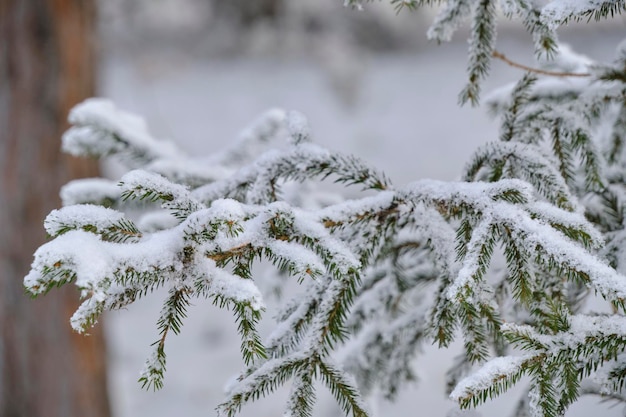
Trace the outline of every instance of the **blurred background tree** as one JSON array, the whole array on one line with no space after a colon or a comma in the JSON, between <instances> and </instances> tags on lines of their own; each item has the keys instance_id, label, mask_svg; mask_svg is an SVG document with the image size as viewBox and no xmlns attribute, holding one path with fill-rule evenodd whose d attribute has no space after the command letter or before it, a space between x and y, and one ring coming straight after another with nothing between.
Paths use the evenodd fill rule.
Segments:
<instances>
[{"instance_id":1,"label":"blurred background tree","mask_svg":"<svg viewBox=\"0 0 626 417\"><path fill-rule=\"evenodd\" d=\"M105 417L110 416L106 380L105 352L102 326L94 328L91 337L74 334L67 322L77 303L76 290L68 287L43 299L31 300L24 293L22 281L32 259L32 251L46 240L41 222L49 211L60 206L58 189L72 178L98 175L96 162L69 158L59 152L60 137L66 128L67 113L74 104L94 94L95 84L94 42L95 8L92 0L0 0L0 136L0 228L2 235L0 243L0 415L4 417Z\"/></svg>"}]
</instances>

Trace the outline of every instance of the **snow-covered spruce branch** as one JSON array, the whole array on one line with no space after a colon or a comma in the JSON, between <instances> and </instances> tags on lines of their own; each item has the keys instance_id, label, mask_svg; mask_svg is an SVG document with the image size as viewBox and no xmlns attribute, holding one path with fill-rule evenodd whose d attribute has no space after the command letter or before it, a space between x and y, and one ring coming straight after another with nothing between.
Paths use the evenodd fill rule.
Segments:
<instances>
[{"instance_id":1,"label":"snow-covered spruce branch","mask_svg":"<svg viewBox=\"0 0 626 417\"><path fill-rule=\"evenodd\" d=\"M169 290L157 323L159 335L139 380L145 387L162 387L166 363L165 348L168 335L180 332L190 299L202 297L233 311L241 338L241 353L247 366L218 410L225 415L232 416L244 405L293 379L287 415L309 415L314 401L314 381L319 379L330 389L347 415L369 415L360 395L376 388L391 399L414 374L410 366L423 341L433 340L443 347L450 344L459 328L466 350L456 370L465 370L523 342L506 322L528 325L538 339L554 337L571 330L569 324L586 288L591 288L623 312L626 295L625 279L593 253L603 246L604 237L584 218L578 193L586 187L593 193L604 181L585 181L574 189L576 176L589 173L555 168L555 157L524 137L526 108L537 104L526 80L517 88L506 118L507 139L484 150L468 171L467 179L484 178L492 183L421 181L395 188L384 176L357 159L336 154L311 144L305 121L300 114L272 111L272 129L261 129L263 138L281 129L289 142L284 150L270 151L249 162L243 149L206 159L223 162L225 176L191 184L181 181L197 168L178 153L175 176L150 171L152 160L121 177L115 208L124 209L124 201L139 200L162 210L160 222L131 221L119 210L85 204L68 206L50 213L44 227L54 239L39 249L24 285L34 296L74 281L85 300L70 321L75 329L84 333L104 311L121 308L163 286ZM534 390L548 390L558 374L555 369L571 372L558 393L562 409L577 397L579 380L590 372L572 372L573 362L590 370L604 364L574 348L560 351L555 360L545 348L530 359L498 359L492 367L505 376L490 380L479 371L474 383L461 382L455 391L463 407L503 391L525 372L534 377ZM133 138L125 121L142 124L106 102L91 100L79 106L82 154L110 154L113 148L126 160L127 154L158 155L159 144L145 134L139 147L132 139L115 149L120 138ZM306 290L283 307L276 330L264 340L255 328L265 305L253 278L253 263L265 258L303 284ZM371 195L312 210L285 202L281 190L291 181L301 182L329 177L343 183L362 185ZM572 128L562 121L559 136L572 155L596 162L581 164L600 179L602 153L570 132ZM487 278L495 251L504 253L506 273ZM596 347L613 358L621 347L617 330L602 339L612 347ZM547 392L534 407L550 416L557 397ZM242 144L253 147L259 142L248 135ZM423 295L429 287L436 293L434 302ZM537 130L550 120L537 118ZM612 374L619 375L621 363L616 363ZM464 374L458 372L451 381L458 381ZM111 140L105 147L97 140Z\"/></svg>"},{"instance_id":2,"label":"snow-covered spruce branch","mask_svg":"<svg viewBox=\"0 0 626 417\"><path fill-rule=\"evenodd\" d=\"M118 110L111 101L102 99L89 99L74 107L69 116L69 121L73 126L63 135L63 150L71 155L96 157L117 156L130 169L143 167L172 179L179 183L184 183L191 186L189 179L193 178L204 183L231 173L225 167L236 167L253 159L257 152L265 146L284 141L289 136L286 113L278 109L272 109L263 114L241 133L239 138L228 148L207 158L194 159L187 155L173 143L157 140L149 133L144 121L139 116ZM293 131L294 140L307 140L304 136ZM298 115L294 113L291 117L292 123L298 120ZM179 162L184 160L185 164L184 169ZM297 131L298 125L291 129Z\"/></svg>"},{"instance_id":3,"label":"snow-covered spruce branch","mask_svg":"<svg viewBox=\"0 0 626 417\"><path fill-rule=\"evenodd\" d=\"M467 67L468 79L467 85L460 94L459 99L461 103L470 102L475 105L479 100L481 83L489 73L491 60L495 58L504 60L508 63L520 67L495 50L498 10L511 20L521 20L529 33L533 35L536 57L552 57L557 51L558 38L556 30L571 21L605 19L622 13L626 7L622 0L578 0L574 1L564 0L553 0L547 3L525 0L390 0L391 4L399 11L405 8L411 10L426 6L443 4L428 31L428 39L440 42L449 42L461 24L469 19L470 25L468 63ZM536 69L540 73L560 76L587 75L587 71L572 71L567 69L560 71L552 71L548 69ZM345 5L363 9L370 0L344 0Z\"/></svg>"},{"instance_id":4,"label":"snow-covered spruce branch","mask_svg":"<svg viewBox=\"0 0 626 417\"><path fill-rule=\"evenodd\" d=\"M616 316L593 316L578 315L569 317L560 317L555 323L555 333L551 335L538 333L532 326L505 325L502 329L507 340L525 351L522 356L510 357L500 357L490 360L477 371L460 382L450 395L464 407L475 406L499 394L518 381L526 373L531 377L531 385L530 406L544 415L549 416L563 415L568 406L580 396L580 380L601 369L599 380L602 388L596 389L595 394L604 394L620 398L626 376L623 372L623 365L619 365L626 343L625 318Z\"/></svg>"},{"instance_id":5,"label":"snow-covered spruce branch","mask_svg":"<svg viewBox=\"0 0 626 417\"><path fill-rule=\"evenodd\" d=\"M405 309L411 297L410 290L416 290L415 283L412 287L398 288L397 276L386 276L377 271L372 278L383 284L377 287L367 283L375 292L357 290L355 294L355 310L361 301L373 310L377 322L355 327L358 336L358 328L365 329L350 348L360 353L348 355L349 359L360 358L366 363L347 363L348 369L365 378L359 385L375 380L380 383L380 374L374 379L371 374L379 372L383 375L395 375L401 380L411 378L411 373L406 368L425 332L423 326L415 326L425 317L425 310ZM324 289L315 291L306 291L298 302L287 308L288 312L281 317L283 323L270 338L269 343L277 355L271 359L272 366L253 367L242 373L228 400L221 409L226 415L230 415L248 401L255 398L250 387L255 385L257 381L273 381L281 378L283 371L293 375L298 369L287 370L294 355L309 354L320 355L320 361L327 352L324 343L331 344L336 343L337 339L324 340L326 317L325 300L340 299L344 293L337 292L344 284L328 278L324 283L317 282L313 286ZM524 200L522 196L515 193L521 184L496 184L496 188L488 189L478 183L474 189L466 183L458 186L464 190L456 190L454 186L445 187L440 183L425 182L415 184L397 192L403 199L390 199L385 195L387 202L381 208L385 213L393 206L392 230L387 241L382 246L388 245L401 230L405 211L411 212L416 200L421 204L431 204L439 209L445 203L448 210L456 211L459 206L466 205L474 211L488 211L492 217L491 208L485 208L486 199L492 201L507 195L516 195L512 199L516 201ZM433 329L441 333L452 333L452 329L459 321L465 332L467 353L473 361L486 359L489 347L486 332L491 327L495 332L500 323L487 297L475 294L476 286L483 290L488 284L470 286L462 273L454 280L449 280L444 302L436 307L454 305L458 303L459 307L450 313L453 322L442 324L443 330ZM471 264L471 268L479 268L489 260L479 261L476 256L484 256L480 249L470 248L459 266ZM529 225L523 223L510 237L519 239L518 246L523 241L535 252L542 251L539 244L518 231ZM388 395L392 397L401 383L396 379L382 379L390 382ZM362 223L367 209L357 209L351 217ZM318 364L317 360L297 365L310 367L309 373L316 374ZM589 242L594 240L590 235L598 238L597 234L591 229L582 233L587 237L580 241ZM505 214L499 219L509 227L516 227L510 221L520 221L518 215L507 221ZM539 236L547 233L545 247L551 239L548 229L532 232ZM378 260L388 261L389 254L380 249L377 255ZM395 286L394 302L389 302L388 285ZM470 278L481 282L481 271L475 270ZM437 277L426 276L422 286L437 281ZM388 339L397 343L376 342L377 338L383 338L382 331ZM326 210L346 212L346 207L336 206ZM505 207L496 206L492 210L503 214L507 211ZM544 221L554 221L555 212L551 212ZM456 287L465 286L469 294L463 294ZM389 324L391 318L393 325L385 330L381 323ZM278 366L282 357L286 362L286 368ZM408 247L404 244L395 245L396 250ZM430 214L446 219L439 211ZM515 207L515 203L503 202L509 208ZM379 220L370 217L367 221L374 222ZM385 220L389 221L391 215L385 214ZM579 224L584 224L584 220L578 217ZM571 215L563 212L558 212L566 217ZM528 258L542 258L536 254ZM355 202L348 202L348 206L354 206ZM435 193L433 189L446 191ZM408 195L415 199L409 202ZM317 346L322 346L321 355ZM573 262L572 258L564 263ZM449 299L458 302L452 304ZM379 354L372 346L380 350ZM552 262L560 262L553 258ZM366 280L370 277L365 273Z\"/></svg>"},{"instance_id":6,"label":"snow-covered spruce branch","mask_svg":"<svg viewBox=\"0 0 626 417\"><path fill-rule=\"evenodd\" d=\"M546 200L565 209L584 214L602 233L607 245L600 251L620 273L624 271L624 174L625 166L623 108L626 101L626 50L623 43L618 49L616 60L609 64L598 64L572 52L567 47L560 47L549 67L559 71L591 72L589 79L571 80L548 78L538 79L529 74L515 85L504 87L488 98L488 103L502 121L500 141L486 146L478 151L466 169L466 179L496 181L506 178L521 178L529 181ZM503 294L513 291L514 296L529 297L531 309L506 308L507 298L498 296L500 309L507 312L507 324L501 327L502 335L509 344L527 351L523 356L507 357L506 349L499 353L500 357L489 361L477 372L458 383L452 395L464 407L481 403L507 389L524 374L531 377L529 401L522 401L515 415L527 415L529 406L533 416L560 416L580 394L602 395L617 401L624 398L624 354L626 339L621 315L579 314L587 291L580 285L562 287L560 280L570 271L555 268L556 273L539 273L524 261L516 270L503 271L501 280L518 275L536 275L538 287L544 292L540 297L516 278L514 288L498 284L495 290ZM526 295L515 295L515 291L523 291Z\"/></svg>"},{"instance_id":7,"label":"snow-covered spruce branch","mask_svg":"<svg viewBox=\"0 0 626 417\"><path fill-rule=\"evenodd\" d=\"M492 180L510 177L525 178L541 189L528 175L549 179L554 177L553 167L557 168L568 187L584 205L586 216L604 232L610 248L616 248L611 242L620 235L623 225L623 174L625 166L623 156L624 127L623 110L626 99L626 88L624 74L624 46L618 47L617 60L612 64L595 64L586 58L575 54L567 48L560 48L553 65L566 69L585 68L593 69L593 76L589 80L577 82L549 79L536 80L528 75L514 87L506 87L493 94L488 103L494 112L502 116L503 128L501 142L490 145L487 151L478 153L467 171L467 179L478 178ZM516 142L518 148L522 143L527 156L530 150L541 149L542 155L524 160L508 156L512 144L504 142ZM552 191L546 189L542 194L554 203L559 204L559 187L551 185ZM546 167L544 156L546 152L556 163ZM611 255L614 266L620 261ZM534 165L535 174L530 173Z\"/></svg>"},{"instance_id":8,"label":"snow-covered spruce branch","mask_svg":"<svg viewBox=\"0 0 626 417\"><path fill-rule=\"evenodd\" d=\"M309 415L314 403L313 381L319 379L327 385L347 414L366 415L361 395L375 389L392 398L406 381L416 377L409 366L423 339L447 347L458 332L465 341L465 351L448 377L452 395L464 408L505 391L525 374L531 377L530 395L516 412L542 416L560 416L581 392L624 398L625 363L622 315L593 315L581 311L586 296L592 289L623 313L626 288L623 282L626 234L624 224L626 93L626 47L620 47L615 63L598 65L557 44L556 27L586 17L602 18L623 11L623 1L555 0L543 6L526 0L449 0L428 32L431 39L447 41L467 16L471 19L468 83L460 98L475 103L495 52L497 8L511 18L521 18L534 39L537 56L554 58L540 63L538 74L591 74L573 79L536 79L530 75L492 96L488 103L503 118L500 140L479 150L466 169L466 181L489 181L493 184L444 183L424 181L396 188L382 175L356 159L332 153L311 144L305 120L300 114L271 110L244 132L235 146L208 158L190 158L172 144L152 139L141 119L118 110L108 101L90 100L75 108L70 117L74 126L64 137L64 150L79 156L118 156L131 170L119 184L101 179L78 180L61 190L65 208L51 213L44 226L54 240L39 249L25 284L34 296L74 280L85 300L71 320L75 330L86 331L103 311L122 307L162 286L170 290L157 323L159 336L140 379L144 386L162 386L167 335L180 332L190 298L207 297L219 306L233 309L242 341L241 350L246 366L219 411L232 416L245 404L293 379L286 415ZM264 341L255 328L264 308L261 294L251 277L254 260L265 258L304 284L306 291L283 307L276 330ZM287 189L288 182L328 178L348 184L359 184L373 195L315 210L295 206ZM120 211L137 202L156 210L133 223ZM433 1L390 0L397 7L417 8ZM506 268L492 270L494 253L502 253ZM256 156L277 143L286 143L283 149ZM523 356L510 356L510 346L526 350ZM588 390L590 375L600 386ZM487 361L479 370L472 373L473 364ZM432 287L434 302L423 295Z\"/></svg>"}]
</instances>

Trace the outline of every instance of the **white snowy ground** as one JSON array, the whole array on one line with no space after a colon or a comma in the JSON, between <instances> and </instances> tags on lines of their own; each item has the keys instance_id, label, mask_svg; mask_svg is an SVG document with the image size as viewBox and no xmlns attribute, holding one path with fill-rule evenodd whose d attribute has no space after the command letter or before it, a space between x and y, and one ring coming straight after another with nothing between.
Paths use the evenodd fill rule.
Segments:
<instances>
[{"instance_id":1,"label":"white snowy ground","mask_svg":"<svg viewBox=\"0 0 626 417\"><path fill-rule=\"evenodd\" d=\"M118 56L106 59L101 70L101 95L115 100L118 106L144 115L156 136L175 139L191 153L205 153L217 149L236 137L238 131L265 109L276 106L300 111L308 117L316 142L334 149L355 154L384 170L397 185L421 178L455 179L473 150L480 144L497 138L497 126L482 109L456 106L457 96L463 85L466 43L428 47L416 54L377 56L364 59L356 76L360 77L357 104L351 108L344 107L332 89L327 72L314 62L290 59L247 59L224 61L193 59L173 54L131 61ZM223 397L223 385L241 366L238 339L231 315L200 301L191 309L181 335L168 339L168 370L164 390L155 393L142 391L136 381L150 345L157 337L155 323L163 296L156 293L125 311L109 314L106 321L111 359L110 388L117 417L211 416ZM416 386L407 388L395 404L378 402L379 416L445 416L456 407L444 394L444 372L458 350L441 351L427 345L416 365L421 379ZM621 34L614 31L594 35L586 32L569 36L571 44L595 58L609 59L624 30ZM592 398L581 401L569 411L568 417L585 417L590 415L621 416L623 410ZM530 63L529 36L520 33L499 39L498 48L509 56ZM284 405L283 396L278 393L245 408L242 416L281 416ZM496 61L484 91L522 76L519 71ZM511 393L480 410L484 417L507 416L519 396ZM331 399L320 386L316 416L340 416ZM340 68L337 77L352 76L350 68ZM272 326L270 310L265 325L266 330Z\"/></svg>"}]
</instances>

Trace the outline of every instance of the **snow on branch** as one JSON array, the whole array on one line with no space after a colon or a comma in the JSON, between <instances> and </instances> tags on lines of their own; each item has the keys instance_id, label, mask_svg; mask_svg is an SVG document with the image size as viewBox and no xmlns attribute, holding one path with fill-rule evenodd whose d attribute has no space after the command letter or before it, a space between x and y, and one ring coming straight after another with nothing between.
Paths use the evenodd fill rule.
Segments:
<instances>
[{"instance_id":1,"label":"snow on branch","mask_svg":"<svg viewBox=\"0 0 626 417\"><path fill-rule=\"evenodd\" d=\"M120 199L121 191L118 186L117 182L102 178L84 178L70 181L61 188L60 194L61 200L64 206L79 204L91 204L109 207L114 206Z\"/></svg>"},{"instance_id":2,"label":"snow on branch","mask_svg":"<svg viewBox=\"0 0 626 417\"><path fill-rule=\"evenodd\" d=\"M497 31L498 10L501 10L508 19L521 21L529 33L533 35L535 54L538 58L546 57L552 58L558 53L558 37L556 31L558 27L573 21L594 19L599 20L621 14L626 7L622 0L553 0L546 3L530 0L447 0L442 2L430 0L389 0L398 12L404 9L413 10L423 6L444 4L439 10L428 30L428 38L440 42L449 42L465 20L470 20L469 44L467 72L467 84L458 97L462 104L469 102L473 105L479 104L481 84L490 71L491 58L496 58L516 67L540 74L556 77L588 77L592 75L586 71L556 70L529 67L510 60L502 53L495 50ZM368 0L345 0L344 5L363 9Z\"/></svg>"},{"instance_id":3,"label":"snow on branch","mask_svg":"<svg viewBox=\"0 0 626 417\"><path fill-rule=\"evenodd\" d=\"M74 126L66 132L63 138L63 150L70 154L77 156L89 156L102 157L114 154L125 153L129 158L142 162L149 162L162 157L171 157L176 155L180 152L170 143L157 141L149 134L144 121L138 116L118 110L110 100L102 99L89 99L74 107L69 116L69 122Z\"/></svg>"},{"instance_id":4,"label":"snow on branch","mask_svg":"<svg viewBox=\"0 0 626 417\"><path fill-rule=\"evenodd\" d=\"M226 196L248 202L252 204L262 204L279 199L279 180L293 180L301 182L309 178L318 177L325 178L332 175L336 177L335 181L347 184L359 184L368 189L385 189L389 187L389 180L383 175L364 164L356 158L332 153L316 145L303 143L284 151L271 151L258 158L251 166L247 166L241 169L229 178L222 181L217 181L198 188L193 193L198 200L207 202Z\"/></svg>"},{"instance_id":5,"label":"snow on branch","mask_svg":"<svg viewBox=\"0 0 626 417\"><path fill-rule=\"evenodd\" d=\"M579 20L583 18L599 20L610 16L619 15L626 7L623 1L617 0L554 0L544 6L541 12L541 20L550 27L554 29L561 25L565 24L572 19Z\"/></svg>"},{"instance_id":6,"label":"snow on branch","mask_svg":"<svg viewBox=\"0 0 626 417\"><path fill-rule=\"evenodd\" d=\"M491 360L471 375L460 381L450 395L450 398L458 402L464 407L471 403L475 406L489 398L494 398L520 379L522 375L522 366L529 361L532 356L528 355L527 356L511 357L499 357Z\"/></svg>"},{"instance_id":7,"label":"snow on branch","mask_svg":"<svg viewBox=\"0 0 626 417\"><path fill-rule=\"evenodd\" d=\"M79 104L70 117L74 125L64 137L66 150L78 155L121 156L131 170L117 182L95 179L73 181L62 190L65 207L50 213L43 226L53 239L39 248L23 285L35 297L67 283L75 283L83 300L70 322L79 333L89 330L104 311L122 308L162 287L167 291L156 325L157 337L139 380L147 388L160 388L165 380L167 338L182 331L189 303L201 297L233 312L245 368L228 390L219 415L234 416L246 404L292 382L285 415L309 415L314 405L316 380L326 385L346 415L369 416L364 396L375 391L393 399L405 384L418 376L411 363L426 341L448 347L456 336L462 338L464 350L448 380L461 407L476 405L507 390L525 374L532 380L527 403L534 415L561 416L581 392L581 383L600 368L603 389L617 396L626 382L623 314L626 310L626 279L623 275L625 177L626 161L623 131L624 67L619 58L583 81L549 81L528 76L493 98L493 110L502 117L500 141L481 147L467 166L463 182L423 180L395 188L384 174L355 157L338 154L313 144L307 121L300 113L271 110L241 134L236 146L204 158L191 157L151 137L142 121L99 99ZM486 76L495 43L495 2L486 0L468 3L448 2L432 31L441 40L449 38L465 9L472 9L468 100L477 100L481 80ZM258 260L264 260L302 285L302 293L280 305L276 326L266 338L257 329L269 300L259 289ZM366 193L351 200L326 201L313 208L297 205L306 199L287 199L284 190L295 182L297 192L313 195L311 183L330 178L344 185L359 185ZM523 0L501 2L507 13L520 16L546 50L561 51L551 37L552 23L546 22L536 4ZM613 305L615 314L599 315L582 311L586 295L593 291ZM570 70L591 65L579 56L564 54L555 63ZM517 357L508 352L513 348L525 351ZM279 149L264 150L280 141Z\"/></svg>"}]
</instances>

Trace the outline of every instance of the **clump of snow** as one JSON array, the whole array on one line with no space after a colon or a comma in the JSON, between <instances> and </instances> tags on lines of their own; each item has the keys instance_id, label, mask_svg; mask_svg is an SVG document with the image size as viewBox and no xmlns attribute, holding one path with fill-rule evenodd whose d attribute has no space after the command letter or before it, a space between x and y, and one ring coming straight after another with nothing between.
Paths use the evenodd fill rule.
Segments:
<instances>
[{"instance_id":1,"label":"clump of snow","mask_svg":"<svg viewBox=\"0 0 626 417\"><path fill-rule=\"evenodd\" d=\"M224 198L213 201L210 207L210 211L212 216L225 219L241 219L247 214L245 208L243 204L233 199Z\"/></svg>"},{"instance_id":2,"label":"clump of snow","mask_svg":"<svg viewBox=\"0 0 626 417\"><path fill-rule=\"evenodd\" d=\"M238 302L247 302L253 310L259 311L265 308L262 295L257 287L252 280L243 278L232 274L221 268L217 267L214 261L203 256L196 257L194 267L197 271L195 274L202 276L208 287L210 293L224 297L226 299Z\"/></svg>"},{"instance_id":3,"label":"clump of snow","mask_svg":"<svg viewBox=\"0 0 626 417\"><path fill-rule=\"evenodd\" d=\"M213 202L211 207L198 210L189 215L184 224L186 234L190 236L202 234L210 225L219 224L217 235L213 237L213 242L214 250L228 250L228 248L244 245L249 243L250 235L256 235L257 229L250 231L252 228L250 222L246 223L245 229L239 230L243 221L247 215L254 213L249 213L246 206L232 199L221 199ZM224 224L230 224L230 227L224 226Z\"/></svg>"},{"instance_id":4,"label":"clump of snow","mask_svg":"<svg viewBox=\"0 0 626 417\"><path fill-rule=\"evenodd\" d=\"M84 204L88 203L97 204L107 201L113 202L119 199L121 193L121 189L116 182L102 178L84 178L82 179L72 180L63 186L60 191L60 197L64 206L79 204Z\"/></svg>"},{"instance_id":5,"label":"clump of snow","mask_svg":"<svg viewBox=\"0 0 626 417\"><path fill-rule=\"evenodd\" d=\"M607 3L613 3L617 4L620 0L552 0L542 8L540 18L543 23L553 30L559 27L564 22L571 18L571 17L580 16L588 12L595 11Z\"/></svg>"},{"instance_id":6,"label":"clump of snow","mask_svg":"<svg viewBox=\"0 0 626 417\"><path fill-rule=\"evenodd\" d=\"M64 133L62 137L62 147L63 151L75 156L107 156L121 151L125 148L125 144L120 141L116 140L114 136L110 132L89 126L78 126L73 126Z\"/></svg>"},{"instance_id":7,"label":"clump of snow","mask_svg":"<svg viewBox=\"0 0 626 417\"><path fill-rule=\"evenodd\" d=\"M188 189L185 186L171 182L161 175L143 170L133 170L123 175L120 181L123 190L147 190L170 196L172 200L176 200L188 197L189 193Z\"/></svg>"},{"instance_id":8,"label":"clump of snow","mask_svg":"<svg viewBox=\"0 0 626 417\"><path fill-rule=\"evenodd\" d=\"M472 2L468 0L461 0L457 1L451 1L447 2L445 7L437 14L433 23L427 33L428 40L435 40L441 42L449 42L456 31L459 27L471 14L471 10Z\"/></svg>"},{"instance_id":9,"label":"clump of snow","mask_svg":"<svg viewBox=\"0 0 626 417\"><path fill-rule=\"evenodd\" d=\"M131 147L144 153L152 159L158 157L169 157L178 154L178 150L172 143L156 141L148 132L145 122L141 117L119 110L110 100L99 98L90 98L75 106L70 113L68 120L73 126L63 138L63 150L77 156L94 154L96 149L105 151L104 156L127 147Z\"/></svg>"},{"instance_id":10,"label":"clump of snow","mask_svg":"<svg viewBox=\"0 0 626 417\"><path fill-rule=\"evenodd\" d=\"M35 295L44 291L47 280L61 280L65 275L47 275L43 272L50 268L64 270L68 269L76 276L76 284L79 288L93 291L93 296L101 301L107 298L106 286L113 281L117 273L125 274L130 270L139 274L146 273L150 274L160 271L164 274L181 272L184 265L179 255L182 251L183 241L175 230L165 231L146 236L141 241L133 243L117 243L102 241L99 235L79 230L72 230L41 246L35 253L30 272L24 280L25 287Z\"/></svg>"},{"instance_id":11,"label":"clump of snow","mask_svg":"<svg viewBox=\"0 0 626 417\"><path fill-rule=\"evenodd\" d=\"M310 141L310 129L307 118L301 113L296 111L291 111L287 113L287 127L293 143L297 144Z\"/></svg>"},{"instance_id":12,"label":"clump of snow","mask_svg":"<svg viewBox=\"0 0 626 417\"><path fill-rule=\"evenodd\" d=\"M124 219L124 215L118 211L100 206L86 204L84 205L75 205L52 211L46 218L44 222L44 227L47 233L51 236L55 236L68 227L77 229L83 227L90 226L98 230L103 230L113 226L120 221Z\"/></svg>"},{"instance_id":13,"label":"clump of snow","mask_svg":"<svg viewBox=\"0 0 626 417\"><path fill-rule=\"evenodd\" d=\"M279 240L267 241L267 247L277 256L289 260L295 271L302 275L318 275L324 272L326 269L320 257L304 246L293 242L287 242Z\"/></svg>"},{"instance_id":14,"label":"clump of snow","mask_svg":"<svg viewBox=\"0 0 626 417\"><path fill-rule=\"evenodd\" d=\"M450 394L450 398L456 402L460 402L468 397L476 395L483 391L488 389L501 380L509 378L518 373L523 363L533 356L526 355L524 356L507 356L494 358L486 363L478 370L474 372L469 376L461 380Z\"/></svg>"}]
</instances>

